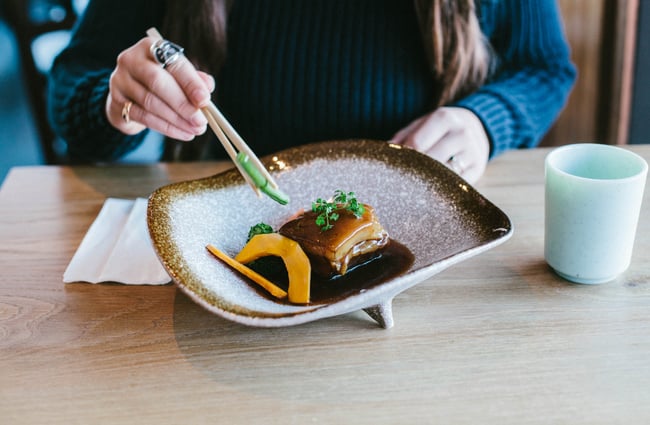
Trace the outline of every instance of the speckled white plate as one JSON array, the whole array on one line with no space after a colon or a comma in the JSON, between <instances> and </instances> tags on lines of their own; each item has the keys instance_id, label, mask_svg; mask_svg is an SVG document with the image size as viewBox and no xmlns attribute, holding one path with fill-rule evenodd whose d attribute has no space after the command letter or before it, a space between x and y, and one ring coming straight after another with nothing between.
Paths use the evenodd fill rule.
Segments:
<instances>
[{"instance_id":1,"label":"speckled white plate","mask_svg":"<svg viewBox=\"0 0 650 425\"><path fill-rule=\"evenodd\" d=\"M258 198L235 169L211 177L168 185L157 190L150 197L148 207L148 226L154 247L164 266L176 284L196 302L210 311L227 319L253 326L272 327L294 325L363 309L383 327L393 326L392 300L397 294L452 265L504 242L512 233L511 221L504 213L444 165L416 151L376 141L356 140L321 143L290 149L262 159L291 200L285 207L266 197ZM359 200L373 206L381 222L392 238L407 246L414 255L414 263L404 274L379 285L329 304L300 306L285 303L259 293L244 277L211 255L205 248L210 243L234 257L245 244L249 228L260 221L277 228L300 208L308 208L317 197L329 197L337 189L355 192Z\"/></svg>"}]
</instances>

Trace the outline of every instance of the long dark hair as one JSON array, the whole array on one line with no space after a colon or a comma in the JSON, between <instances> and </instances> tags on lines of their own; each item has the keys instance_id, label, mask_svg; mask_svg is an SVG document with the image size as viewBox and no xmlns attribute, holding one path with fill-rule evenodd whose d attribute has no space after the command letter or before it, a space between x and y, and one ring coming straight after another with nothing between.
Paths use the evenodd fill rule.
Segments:
<instances>
[{"instance_id":1,"label":"long dark hair","mask_svg":"<svg viewBox=\"0 0 650 425\"><path fill-rule=\"evenodd\" d=\"M489 45L480 28L474 0L414 0L416 13L418 17L426 54L434 77L441 85L441 97L438 104L443 105L470 93L482 85L487 78L490 70L491 55Z\"/></svg>"},{"instance_id":2,"label":"long dark hair","mask_svg":"<svg viewBox=\"0 0 650 425\"><path fill-rule=\"evenodd\" d=\"M227 14L231 0L192 0L188 1L172 0L167 0L167 5L165 19L163 27L165 37L178 43L185 47L189 59L199 68L216 75L225 58L226 50L226 24ZM192 56L192 52L210 52L210 54L203 54L199 56Z\"/></svg>"}]
</instances>

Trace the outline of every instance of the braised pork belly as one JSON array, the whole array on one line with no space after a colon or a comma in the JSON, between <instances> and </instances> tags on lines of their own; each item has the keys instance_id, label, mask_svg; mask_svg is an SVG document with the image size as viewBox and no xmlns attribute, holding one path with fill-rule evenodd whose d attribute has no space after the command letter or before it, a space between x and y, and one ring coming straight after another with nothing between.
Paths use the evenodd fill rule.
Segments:
<instances>
[{"instance_id":1,"label":"braised pork belly","mask_svg":"<svg viewBox=\"0 0 650 425\"><path fill-rule=\"evenodd\" d=\"M377 219L372 207L364 204L365 212L359 217L344 209L336 210L339 216L334 227L324 231L316 222L317 212L309 211L286 223L279 229L279 233L298 242L310 259L313 271L322 276L331 276L342 275L357 265L367 262L380 255L382 249L389 243L389 236Z\"/></svg>"}]
</instances>

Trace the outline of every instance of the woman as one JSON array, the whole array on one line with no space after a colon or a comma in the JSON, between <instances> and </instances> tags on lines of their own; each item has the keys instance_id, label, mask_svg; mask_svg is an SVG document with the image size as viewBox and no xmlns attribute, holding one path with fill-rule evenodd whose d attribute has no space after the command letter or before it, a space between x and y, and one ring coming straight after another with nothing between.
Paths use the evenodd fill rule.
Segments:
<instances>
[{"instance_id":1,"label":"woman","mask_svg":"<svg viewBox=\"0 0 650 425\"><path fill-rule=\"evenodd\" d=\"M535 146L558 115L576 78L555 0L484 0L476 7L473 0L341 0L325 1L303 0L237 0L228 5L222 0L196 0L191 2L140 0L92 0L66 49L58 58L51 73L50 108L54 128L67 143L72 160L103 161L117 159L140 144L148 127L174 139L189 141L206 132L206 121L198 109L212 98L251 147L261 156L294 145L329 139L377 138L412 147L448 164L472 183L483 174L488 159L508 149ZM167 38L185 47L185 55L164 69L154 60L150 48L154 40L143 35L149 27L158 27ZM211 156L224 155L214 143L193 143L189 146L212 148Z\"/></svg>"}]
</instances>

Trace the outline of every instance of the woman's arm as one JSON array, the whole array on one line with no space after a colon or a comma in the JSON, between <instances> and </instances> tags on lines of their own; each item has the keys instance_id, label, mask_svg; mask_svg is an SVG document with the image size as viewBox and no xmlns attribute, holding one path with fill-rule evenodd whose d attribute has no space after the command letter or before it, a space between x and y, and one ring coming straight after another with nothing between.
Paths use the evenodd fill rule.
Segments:
<instances>
[{"instance_id":1,"label":"woman's arm","mask_svg":"<svg viewBox=\"0 0 650 425\"><path fill-rule=\"evenodd\" d=\"M576 71L569 58L569 49L565 40L560 17L555 0L482 0L480 18L482 30L489 39L494 51L495 69L492 78L474 93L447 106L442 107L416 120L393 137L392 142L412 147L447 164L471 183L477 181L483 173L489 159L509 149L536 146L563 108L575 80Z\"/></svg>"},{"instance_id":2,"label":"woman's arm","mask_svg":"<svg viewBox=\"0 0 650 425\"><path fill-rule=\"evenodd\" d=\"M498 61L495 75L487 84L471 95L455 103L455 105L469 109L479 117L490 140L490 158L510 149L536 146L555 120L564 106L576 78L576 70L570 59L570 52L565 38L559 11L555 0L483 0L481 10L481 24L493 47Z\"/></svg>"},{"instance_id":3,"label":"woman's arm","mask_svg":"<svg viewBox=\"0 0 650 425\"><path fill-rule=\"evenodd\" d=\"M120 52L134 44L144 36L148 27L160 25L164 11L164 2L152 0L92 0L74 31L70 44L56 59L49 77L49 89L48 98L50 119L56 134L67 142L69 155L73 161L109 161L117 159L134 149L141 143L145 135L144 131L134 135L127 135L119 131L110 124L106 115L106 102L109 90L109 81L116 64L116 59Z\"/></svg>"}]
</instances>

